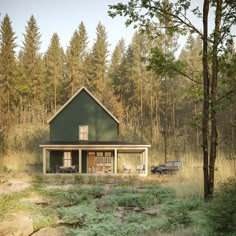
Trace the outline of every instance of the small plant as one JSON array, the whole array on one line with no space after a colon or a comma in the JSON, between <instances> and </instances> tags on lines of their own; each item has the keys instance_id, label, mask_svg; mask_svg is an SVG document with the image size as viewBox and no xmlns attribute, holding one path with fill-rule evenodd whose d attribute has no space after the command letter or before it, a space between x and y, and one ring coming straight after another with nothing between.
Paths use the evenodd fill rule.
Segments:
<instances>
[{"instance_id":1,"label":"small plant","mask_svg":"<svg viewBox=\"0 0 236 236\"><path fill-rule=\"evenodd\" d=\"M172 231L177 229L178 228L184 228L189 227L192 223L192 212L199 210L202 204L200 200L194 199L173 199L173 200L166 202L164 203L166 204L161 205L161 214L166 220L166 224L162 224L162 230L165 231Z\"/></svg>"},{"instance_id":2,"label":"small plant","mask_svg":"<svg viewBox=\"0 0 236 236\"><path fill-rule=\"evenodd\" d=\"M45 227L49 227L56 224L58 220L57 217L57 213L53 208L49 207L42 208L34 206L34 210L32 214L33 222L33 224L34 230L38 230Z\"/></svg>"},{"instance_id":3,"label":"small plant","mask_svg":"<svg viewBox=\"0 0 236 236\"><path fill-rule=\"evenodd\" d=\"M82 176L80 175L75 175L74 178L75 184L84 184L84 180Z\"/></svg>"},{"instance_id":4,"label":"small plant","mask_svg":"<svg viewBox=\"0 0 236 236\"><path fill-rule=\"evenodd\" d=\"M9 194L0 197L0 220L2 220L13 213L14 213L21 210L27 209L27 206L21 202L19 200L25 197L29 196L30 192L31 189L29 188L22 191Z\"/></svg>"},{"instance_id":5,"label":"small plant","mask_svg":"<svg viewBox=\"0 0 236 236\"><path fill-rule=\"evenodd\" d=\"M146 194L155 196L159 201L161 203L168 201L172 199L174 199L175 195L175 193L173 189L165 187L163 187L159 185L151 185L153 186L149 186L146 191Z\"/></svg>"},{"instance_id":6,"label":"small plant","mask_svg":"<svg viewBox=\"0 0 236 236\"><path fill-rule=\"evenodd\" d=\"M218 191L215 195L211 202L209 204L206 210L206 215L208 220L209 234L210 235L221 236L226 235L231 236L235 235L236 229L236 178L230 178L224 183L222 183Z\"/></svg>"},{"instance_id":7,"label":"small plant","mask_svg":"<svg viewBox=\"0 0 236 236\"><path fill-rule=\"evenodd\" d=\"M111 194L113 195L117 195L115 196L119 195L119 196L124 194L127 193L131 193L133 192L131 188L127 186L118 186L120 187L116 187L112 189Z\"/></svg>"},{"instance_id":8,"label":"small plant","mask_svg":"<svg viewBox=\"0 0 236 236\"><path fill-rule=\"evenodd\" d=\"M94 176L88 176L87 183L88 184L92 185L96 185L97 181L96 177Z\"/></svg>"}]
</instances>

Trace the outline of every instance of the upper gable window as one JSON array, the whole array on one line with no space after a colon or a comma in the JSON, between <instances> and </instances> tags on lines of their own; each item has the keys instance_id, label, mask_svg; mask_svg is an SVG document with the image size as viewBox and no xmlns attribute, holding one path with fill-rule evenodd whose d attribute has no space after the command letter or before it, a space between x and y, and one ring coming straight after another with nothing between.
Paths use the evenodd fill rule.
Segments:
<instances>
[{"instance_id":1,"label":"upper gable window","mask_svg":"<svg viewBox=\"0 0 236 236\"><path fill-rule=\"evenodd\" d=\"M82 125L84 126L79 126L79 140L88 140L88 125Z\"/></svg>"}]
</instances>

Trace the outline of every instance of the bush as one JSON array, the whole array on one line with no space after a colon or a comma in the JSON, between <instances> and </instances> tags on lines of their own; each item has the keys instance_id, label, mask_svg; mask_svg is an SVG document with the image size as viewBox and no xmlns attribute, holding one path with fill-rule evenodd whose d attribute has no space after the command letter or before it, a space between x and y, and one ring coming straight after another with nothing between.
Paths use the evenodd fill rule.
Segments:
<instances>
[{"instance_id":1,"label":"bush","mask_svg":"<svg viewBox=\"0 0 236 236\"><path fill-rule=\"evenodd\" d=\"M39 189L40 193L45 195L51 198L52 204L57 205L59 204L64 205L72 205L91 201L91 199L100 198L104 193L104 189L101 187L96 186L89 189L76 188L72 188L67 190L55 189L42 189L44 188Z\"/></svg>"},{"instance_id":2,"label":"bush","mask_svg":"<svg viewBox=\"0 0 236 236\"><path fill-rule=\"evenodd\" d=\"M164 187L157 185L153 185L149 187L148 188L146 192L147 194L155 196L159 201L161 203L163 203L172 199L174 199L175 195L175 194L174 190L170 188Z\"/></svg>"},{"instance_id":3,"label":"bush","mask_svg":"<svg viewBox=\"0 0 236 236\"><path fill-rule=\"evenodd\" d=\"M235 178L231 178L226 182L222 184L212 200L209 204L206 213L208 220L209 232L210 230L209 235L221 236L226 235L230 236L231 235L235 235L236 229L236 178L234 177Z\"/></svg>"},{"instance_id":4,"label":"bush","mask_svg":"<svg viewBox=\"0 0 236 236\"><path fill-rule=\"evenodd\" d=\"M185 228L191 226L193 221L192 218L192 213L199 210L201 208L202 204L203 203L199 200L195 199L174 199L174 200L167 202L161 206L161 215L165 217L165 223L161 225L163 226L160 228L164 231L172 231L177 229L178 228Z\"/></svg>"}]
</instances>

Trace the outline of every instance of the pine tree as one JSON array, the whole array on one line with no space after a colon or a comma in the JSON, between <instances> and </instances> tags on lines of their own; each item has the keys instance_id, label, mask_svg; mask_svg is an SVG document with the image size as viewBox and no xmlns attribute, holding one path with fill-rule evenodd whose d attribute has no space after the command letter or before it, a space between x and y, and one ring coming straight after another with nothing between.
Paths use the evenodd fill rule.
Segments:
<instances>
[{"instance_id":1,"label":"pine tree","mask_svg":"<svg viewBox=\"0 0 236 236\"><path fill-rule=\"evenodd\" d=\"M6 15L3 20L1 26L0 32L1 32L0 55L0 129L4 126L9 124L15 108L16 95L15 90L16 63L15 52L15 46L16 48L15 40L16 38L12 28L11 21L8 15Z\"/></svg>"},{"instance_id":2,"label":"pine tree","mask_svg":"<svg viewBox=\"0 0 236 236\"><path fill-rule=\"evenodd\" d=\"M125 54L125 41L122 37L121 40L119 40L112 54L111 59L111 63L109 69L109 79L110 77L112 81L114 81L116 73L116 72L121 64L123 58Z\"/></svg>"},{"instance_id":3,"label":"pine tree","mask_svg":"<svg viewBox=\"0 0 236 236\"><path fill-rule=\"evenodd\" d=\"M51 41L48 49L46 55L46 69L47 67L45 86L47 86L47 99L45 99L49 102L48 106L53 104L53 109L57 111L57 105L59 102L58 96L60 88L60 84L61 85L64 78L64 53L63 49L60 45L60 43L59 36L55 33L54 33L51 39Z\"/></svg>"},{"instance_id":4,"label":"pine tree","mask_svg":"<svg viewBox=\"0 0 236 236\"><path fill-rule=\"evenodd\" d=\"M144 129L145 122L151 118L146 119L147 113L145 115L144 112L148 109L150 100L147 98L150 96L149 89L150 77L151 79L150 72L146 72L145 60L143 59L147 56L149 49L149 43L145 35L138 32L136 32L133 37L132 41L124 55L122 55L122 61L117 63L116 67L114 67L113 72L112 78L115 90L115 94L119 99L126 109L125 115L125 120L127 133L131 133L133 132L135 136L144 136L144 130L148 130L147 129L147 125ZM151 127L149 122L148 127ZM144 101L148 100L148 102Z\"/></svg>"},{"instance_id":5,"label":"pine tree","mask_svg":"<svg viewBox=\"0 0 236 236\"><path fill-rule=\"evenodd\" d=\"M183 49L180 54L179 58L185 63L185 73L188 74L190 79L187 79L183 77L179 77L179 79L184 81L182 90L186 91L181 95L185 101L182 105L180 109L181 115L185 115L185 119L189 124L186 130L189 136L189 146L195 144L193 148L198 150L200 146L200 130L201 104L203 89L201 81L202 81L202 60L201 56L202 54L201 39L198 35L195 39L191 34L187 37L187 41ZM195 132L195 135L192 135L193 131Z\"/></svg>"},{"instance_id":6,"label":"pine tree","mask_svg":"<svg viewBox=\"0 0 236 236\"><path fill-rule=\"evenodd\" d=\"M39 28L35 19L33 15L32 15L27 23L26 30L24 36L23 47L21 53L22 54L20 58L22 61L18 63L22 66L19 68L20 74L18 84L19 93L21 94L23 103L27 103L27 109L31 111L31 116L27 121L34 121L34 122L38 121L38 116L41 111L39 111L40 105L40 97L42 97L42 87L44 70L43 67L43 63L40 52L39 53L41 41L40 40L41 35L39 31Z\"/></svg>"},{"instance_id":7,"label":"pine tree","mask_svg":"<svg viewBox=\"0 0 236 236\"><path fill-rule=\"evenodd\" d=\"M81 22L77 31L76 29L70 41L70 45L68 48L66 57L67 63L67 74L68 84L69 96L72 96L80 87L86 83L85 76L84 68L85 56L86 58L88 39L86 29L83 22Z\"/></svg>"},{"instance_id":8,"label":"pine tree","mask_svg":"<svg viewBox=\"0 0 236 236\"><path fill-rule=\"evenodd\" d=\"M91 88L96 91L97 90L101 92L105 89L108 82L107 77L108 47L107 35L105 27L99 22L96 29L96 38L91 52L92 68L90 68L90 72L92 77L90 82L91 84Z\"/></svg>"}]
</instances>

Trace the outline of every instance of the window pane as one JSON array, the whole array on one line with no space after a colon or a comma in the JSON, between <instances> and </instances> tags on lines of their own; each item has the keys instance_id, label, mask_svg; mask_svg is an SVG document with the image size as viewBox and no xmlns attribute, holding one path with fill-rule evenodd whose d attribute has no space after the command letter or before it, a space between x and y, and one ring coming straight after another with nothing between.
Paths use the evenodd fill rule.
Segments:
<instances>
[{"instance_id":1,"label":"window pane","mask_svg":"<svg viewBox=\"0 0 236 236\"><path fill-rule=\"evenodd\" d=\"M85 126L79 126L79 140L88 140L88 126L87 125Z\"/></svg>"},{"instance_id":2,"label":"window pane","mask_svg":"<svg viewBox=\"0 0 236 236\"><path fill-rule=\"evenodd\" d=\"M70 167L72 165L72 161L71 152L64 152L64 161L63 162L65 167Z\"/></svg>"}]
</instances>

